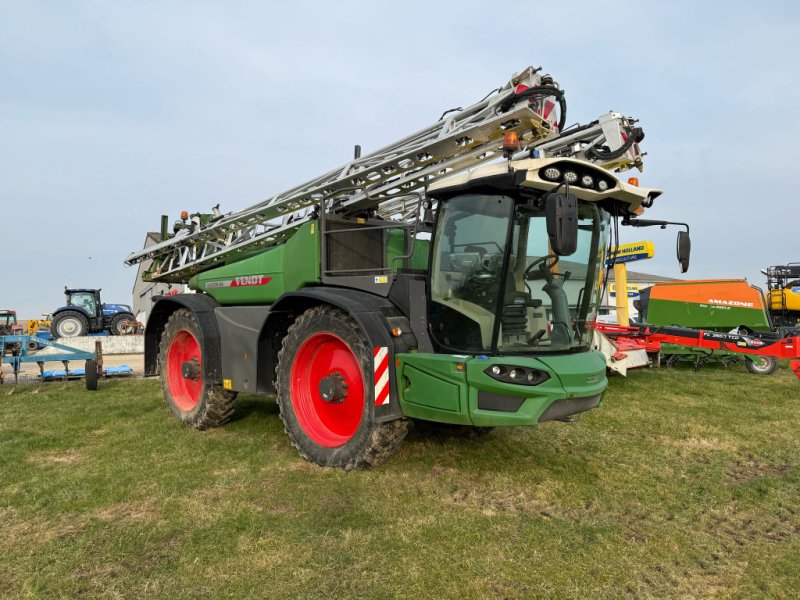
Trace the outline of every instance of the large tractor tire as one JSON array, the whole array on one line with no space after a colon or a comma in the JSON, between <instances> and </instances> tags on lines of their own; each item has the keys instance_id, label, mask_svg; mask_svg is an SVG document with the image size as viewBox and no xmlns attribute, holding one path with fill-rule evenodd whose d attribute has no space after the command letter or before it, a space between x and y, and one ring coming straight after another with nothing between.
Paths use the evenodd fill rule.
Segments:
<instances>
[{"instance_id":1,"label":"large tractor tire","mask_svg":"<svg viewBox=\"0 0 800 600\"><path fill-rule=\"evenodd\" d=\"M161 338L160 353L160 370L162 389L165 403L169 411L185 424L200 430L221 425L228 421L232 414L236 393L205 381L203 374L203 350L201 344L202 338L197 320L191 311L182 309L174 312L168 320Z\"/></svg>"},{"instance_id":2,"label":"large tractor tire","mask_svg":"<svg viewBox=\"0 0 800 600\"><path fill-rule=\"evenodd\" d=\"M404 418L378 424L372 416L373 393L370 384L373 365L373 354L370 344L358 324L342 311L326 306L311 308L302 314L289 329L278 356L277 381L277 398L281 417L292 443L304 458L317 465L350 469L377 465L394 455L408 431L408 420Z\"/></svg>"},{"instance_id":3,"label":"large tractor tire","mask_svg":"<svg viewBox=\"0 0 800 600\"><path fill-rule=\"evenodd\" d=\"M113 335L126 335L131 333L131 329L135 332L136 326L135 318L132 314L126 313L121 313L114 316L110 324L110 333Z\"/></svg>"},{"instance_id":4,"label":"large tractor tire","mask_svg":"<svg viewBox=\"0 0 800 600\"><path fill-rule=\"evenodd\" d=\"M745 365L748 371L751 373L759 375L770 375L776 370L778 363L777 358L766 356L755 356L753 357L745 357Z\"/></svg>"},{"instance_id":5,"label":"large tractor tire","mask_svg":"<svg viewBox=\"0 0 800 600\"><path fill-rule=\"evenodd\" d=\"M51 334L54 339L79 337L87 334L88 330L88 320L83 313L76 311L64 311L54 316L52 320L51 329Z\"/></svg>"}]
</instances>

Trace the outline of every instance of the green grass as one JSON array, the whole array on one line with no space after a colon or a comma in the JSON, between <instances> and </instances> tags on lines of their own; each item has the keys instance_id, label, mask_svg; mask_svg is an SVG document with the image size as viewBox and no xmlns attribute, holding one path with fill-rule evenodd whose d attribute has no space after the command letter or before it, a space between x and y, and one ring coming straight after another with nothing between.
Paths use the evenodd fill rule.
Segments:
<instances>
[{"instance_id":1,"label":"green grass","mask_svg":"<svg viewBox=\"0 0 800 600\"><path fill-rule=\"evenodd\" d=\"M242 397L234 421L218 430L199 432L182 427L164 410L157 381L103 381L98 393L85 392L79 383L0 387L0 597L98 597L441 598L796 597L800 582L800 383L784 368L769 378L750 375L741 368L729 371L715 368L646 370L613 379L603 407L587 414L576 424L552 423L533 428L498 429L482 439L443 437L415 429L393 460L374 470L347 472L318 468L299 459L284 432L273 401L256 397Z\"/></svg>"}]
</instances>

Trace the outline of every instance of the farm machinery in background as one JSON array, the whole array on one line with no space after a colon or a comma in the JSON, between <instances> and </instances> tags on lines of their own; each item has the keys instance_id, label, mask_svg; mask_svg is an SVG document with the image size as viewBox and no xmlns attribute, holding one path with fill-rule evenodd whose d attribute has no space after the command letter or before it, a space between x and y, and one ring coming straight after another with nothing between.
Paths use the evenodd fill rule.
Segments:
<instances>
[{"instance_id":1,"label":"farm machinery in background","mask_svg":"<svg viewBox=\"0 0 800 600\"><path fill-rule=\"evenodd\" d=\"M132 374L132 369L126 365L103 368L102 349L99 339L95 344L95 352L85 351L58 343L50 336L47 327L49 323L47 316L42 320L29 320L26 328L18 324L16 312L12 310L0 310L0 384L4 383L2 365L9 364L16 384L23 365L27 363L36 363L39 368L39 376L41 381L84 378L87 390L96 390L100 376L123 376ZM49 362L58 362L62 364L63 369L55 369L45 370L44 365ZM70 362L84 361L84 368L70 369ZM56 350L49 353L43 349Z\"/></svg>"},{"instance_id":2,"label":"farm machinery in background","mask_svg":"<svg viewBox=\"0 0 800 600\"><path fill-rule=\"evenodd\" d=\"M642 167L642 130L620 113L609 113L588 125L566 128L566 97L554 79L531 66L471 106L447 111L432 125L364 157L358 145L353 160L334 170L238 212L183 213L170 232L168 216L161 219L161 241L127 257L128 266L152 260L144 280L186 284L198 293L161 298L153 305L145 335L145 375L160 374L165 404L177 419L200 430L228 421L237 392L275 394L288 436L304 458L320 465L349 468L378 464L396 452L412 419L483 428L562 421L599 405L607 385L604 356L591 348L591 327L599 310L605 254L615 241L616 224L633 224L662 192L623 181L613 173Z\"/></svg>"},{"instance_id":3,"label":"farm machinery in background","mask_svg":"<svg viewBox=\"0 0 800 600\"><path fill-rule=\"evenodd\" d=\"M767 289L768 307L773 323L777 326L800 327L800 263L790 263L786 265L771 266L761 271L767 278Z\"/></svg>"},{"instance_id":4,"label":"farm machinery in background","mask_svg":"<svg viewBox=\"0 0 800 600\"><path fill-rule=\"evenodd\" d=\"M614 352L605 354L610 357L609 368L624 373L625 369L661 362L669 366L681 361L691 362L696 369L711 360L729 365L743 360L747 369L754 374L771 374L776 369L778 359L790 359L792 371L800 377L800 344L800 328L784 326L775 327L761 290L742 279L676 281L658 283L641 291L637 305L641 324L631 326L597 324L597 330L612 342Z\"/></svg>"},{"instance_id":5,"label":"farm machinery in background","mask_svg":"<svg viewBox=\"0 0 800 600\"><path fill-rule=\"evenodd\" d=\"M8 309L2 309L0 312L0 336L14 336L22 334L22 326L18 324L16 311ZM14 341L8 341L0 345L0 354L14 351L18 346L18 342Z\"/></svg>"},{"instance_id":6,"label":"farm machinery in background","mask_svg":"<svg viewBox=\"0 0 800 600\"><path fill-rule=\"evenodd\" d=\"M30 319L27 323L27 335L37 336L46 339L52 339L52 334L51 336L50 331L52 320L52 313L46 313L42 315L43 319Z\"/></svg>"},{"instance_id":7,"label":"farm machinery in background","mask_svg":"<svg viewBox=\"0 0 800 600\"><path fill-rule=\"evenodd\" d=\"M66 305L53 311L50 331L53 339L77 337L92 334L107 332L113 335L124 335L136 332L137 324L130 306L119 304L103 304L100 295L101 289L69 289L65 285Z\"/></svg>"}]
</instances>

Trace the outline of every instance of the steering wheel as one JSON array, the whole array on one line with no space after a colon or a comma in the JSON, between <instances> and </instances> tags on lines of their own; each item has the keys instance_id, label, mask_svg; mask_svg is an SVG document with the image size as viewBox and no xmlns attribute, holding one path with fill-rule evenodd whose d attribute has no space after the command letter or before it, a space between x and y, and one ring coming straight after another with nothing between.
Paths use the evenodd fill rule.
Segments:
<instances>
[{"instance_id":1,"label":"steering wheel","mask_svg":"<svg viewBox=\"0 0 800 600\"><path fill-rule=\"evenodd\" d=\"M536 266L545 274L545 278L549 280L554 276L552 269L559 263L559 257L554 254L550 254L541 257L533 261L524 271L524 280L531 280L536 278L530 274Z\"/></svg>"}]
</instances>

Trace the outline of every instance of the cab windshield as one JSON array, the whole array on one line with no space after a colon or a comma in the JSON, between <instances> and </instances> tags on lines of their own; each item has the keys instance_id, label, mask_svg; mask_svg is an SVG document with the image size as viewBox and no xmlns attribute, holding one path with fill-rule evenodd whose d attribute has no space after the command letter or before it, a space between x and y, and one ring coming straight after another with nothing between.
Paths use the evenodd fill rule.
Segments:
<instances>
[{"instance_id":1,"label":"cab windshield","mask_svg":"<svg viewBox=\"0 0 800 600\"><path fill-rule=\"evenodd\" d=\"M532 353L565 352L587 349L592 338L587 326L595 320L600 297L602 264L607 249L610 218L608 213L589 202L579 201L579 229L577 251L569 256L559 257L550 250L544 202L501 195L466 194L441 202L432 258L429 316L432 337L445 351L476 353Z\"/></svg>"},{"instance_id":2,"label":"cab windshield","mask_svg":"<svg viewBox=\"0 0 800 600\"><path fill-rule=\"evenodd\" d=\"M76 292L72 294L68 304L74 306L82 308L91 315L96 314L96 305L94 295L89 292Z\"/></svg>"}]
</instances>

